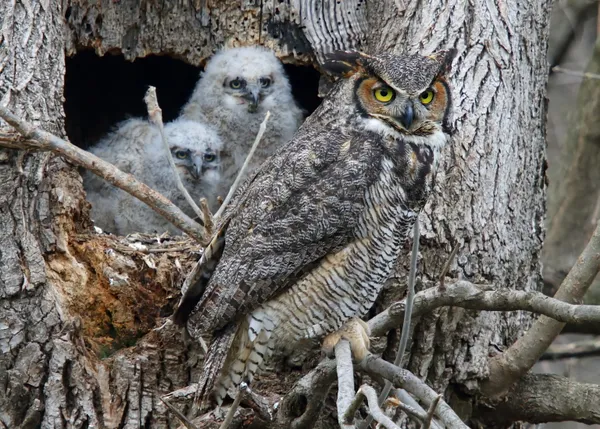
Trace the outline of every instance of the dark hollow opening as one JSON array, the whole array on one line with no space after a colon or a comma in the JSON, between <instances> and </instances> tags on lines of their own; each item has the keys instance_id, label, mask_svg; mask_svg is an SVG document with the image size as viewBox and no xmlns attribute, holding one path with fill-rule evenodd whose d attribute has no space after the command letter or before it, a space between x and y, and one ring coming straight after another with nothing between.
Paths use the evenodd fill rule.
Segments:
<instances>
[{"instance_id":1,"label":"dark hollow opening","mask_svg":"<svg viewBox=\"0 0 600 429\"><path fill-rule=\"evenodd\" d=\"M149 85L155 86L164 121L168 122L176 118L191 94L199 77L201 69L171 57L153 55L130 62L125 60L122 55L106 55L100 58L92 51L82 51L66 60L65 91L66 130L70 141L83 148L87 148L108 132L119 122L131 117L146 117L146 108L143 98ZM299 66L286 64L285 68L290 80L294 96L303 109L309 114L313 112L319 104L318 92L319 72L310 66Z\"/></svg>"}]
</instances>

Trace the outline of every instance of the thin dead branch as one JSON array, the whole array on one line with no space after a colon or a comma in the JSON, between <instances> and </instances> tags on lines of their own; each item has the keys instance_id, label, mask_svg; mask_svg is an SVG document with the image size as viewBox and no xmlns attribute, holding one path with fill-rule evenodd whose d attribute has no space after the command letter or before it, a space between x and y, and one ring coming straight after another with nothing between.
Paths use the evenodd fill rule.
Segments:
<instances>
[{"instance_id":1,"label":"thin dead branch","mask_svg":"<svg viewBox=\"0 0 600 429\"><path fill-rule=\"evenodd\" d=\"M263 136L266 129L267 122L270 116L270 111L267 112L264 119L260 126L254 142L243 165L238 174L233 184L230 188L226 197L216 214L214 216L215 221L219 219L223 213L241 182L245 177L249 164L258 145Z\"/></svg>"},{"instance_id":2,"label":"thin dead branch","mask_svg":"<svg viewBox=\"0 0 600 429\"><path fill-rule=\"evenodd\" d=\"M579 71L567 69L559 66L554 66L551 71L578 77L592 79L596 79L600 80L600 74Z\"/></svg>"},{"instance_id":3,"label":"thin dead branch","mask_svg":"<svg viewBox=\"0 0 600 429\"><path fill-rule=\"evenodd\" d=\"M579 341L566 344L557 344L550 346L548 350L543 354L540 360L554 360L572 358L578 358L596 356L600 356L600 339L594 338L589 340Z\"/></svg>"},{"instance_id":4,"label":"thin dead branch","mask_svg":"<svg viewBox=\"0 0 600 429\"><path fill-rule=\"evenodd\" d=\"M148 115L150 120L158 129L160 134L163 147L166 152L166 156L172 171L177 187L199 219L203 219L203 213L197 205L183 184L172 156L171 152L164 130L164 126L162 118L162 110L159 106L156 94L156 88L153 86L149 86L144 98L147 108Z\"/></svg>"},{"instance_id":5,"label":"thin dead branch","mask_svg":"<svg viewBox=\"0 0 600 429\"><path fill-rule=\"evenodd\" d=\"M427 412L427 413L426 417L421 426L421 429L429 429L431 426L433 418L434 415L439 402L443 396L439 395L438 395L431 404Z\"/></svg>"},{"instance_id":6,"label":"thin dead branch","mask_svg":"<svg viewBox=\"0 0 600 429\"><path fill-rule=\"evenodd\" d=\"M387 417L378 404L378 397L376 392L370 385L363 384L357 392L349 408L347 413L344 417L344 419L348 418L347 422L351 423L357 410L364 400L366 400L368 405L370 415L373 416L373 419L386 429L400 429L389 417Z\"/></svg>"},{"instance_id":7,"label":"thin dead branch","mask_svg":"<svg viewBox=\"0 0 600 429\"><path fill-rule=\"evenodd\" d=\"M397 404L393 404L395 406L404 412L410 417L417 421L422 422L426 419L426 413L418 403L403 389L394 389L393 394L396 398ZM388 398L389 400L393 398Z\"/></svg>"},{"instance_id":8,"label":"thin dead branch","mask_svg":"<svg viewBox=\"0 0 600 429\"><path fill-rule=\"evenodd\" d=\"M598 320L599 306L574 306L568 304L582 299L600 269L600 223L586 247L556 293L554 299L549 298L545 300L539 297L529 299L520 303L537 304L532 310L546 315L540 317L527 332L503 353L491 359L489 363L489 377L481 386L482 392L489 397L503 393L515 382L526 374L547 349L564 327L566 322L575 323L583 318L591 316ZM576 313L581 317L571 317Z\"/></svg>"},{"instance_id":9,"label":"thin dead branch","mask_svg":"<svg viewBox=\"0 0 600 429\"><path fill-rule=\"evenodd\" d=\"M12 137L0 136L0 146L16 149L33 149L53 152L62 156L74 164L87 169L117 187L123 190L143 202L178 228L202 244L206 243L203 228L184 213L166 198L138 180L133 176L118 169L111 164L57 136L37 128L16 116L4 107L0 105L0 117L4 120L22 135L25 140Z\"/></svg>"},{"instance_id":10,"label":"thin dead branch","mask_svg":"<svg viewBox=\"0 0 600 429\"><path fill-rule=\"evenodd\" d=\"M359 363L358 368L371 376L380 377L391 381L394 386L403 388L425 404L430 407L439 395L424 382L419 379L409 371L402 369L380 358L373 355L366 355L368 356ZM439 419L447 428L452 429L458 428L463 429L468 428L445 401L440 400L435 413Z\"/></svg>"}]
</instances>

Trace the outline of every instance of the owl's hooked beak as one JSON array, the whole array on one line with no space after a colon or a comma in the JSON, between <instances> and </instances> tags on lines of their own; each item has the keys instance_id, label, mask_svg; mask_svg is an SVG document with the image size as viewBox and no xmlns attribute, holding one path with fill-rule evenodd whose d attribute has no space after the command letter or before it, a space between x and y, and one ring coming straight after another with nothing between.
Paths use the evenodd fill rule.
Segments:
<instances>
[{"instance_id":1,"label":"owl's hooked beak","mask_svg":"<svg viewBox=\"0 0 600 429\"><path fill-rule=\"evenodd\" d=\"M249 101L248 108L248 112L255 113L258 109L260 98L260 88L257 86L252 86L248 85L243 98Z\"/></svg>"},{"instance_id":2,"label":"owl's hooked beak","mask_svg":"<svg viewBox=\"0 0 600 429\"><path fill-rule=\"evenodd\" d=\"M411 125L412 125L414 118L414 113L413 106L411 102L408 102L403 114L400 116L399 120L403 127L407 130L409 130Z\"/></svg>"}]
</instances>

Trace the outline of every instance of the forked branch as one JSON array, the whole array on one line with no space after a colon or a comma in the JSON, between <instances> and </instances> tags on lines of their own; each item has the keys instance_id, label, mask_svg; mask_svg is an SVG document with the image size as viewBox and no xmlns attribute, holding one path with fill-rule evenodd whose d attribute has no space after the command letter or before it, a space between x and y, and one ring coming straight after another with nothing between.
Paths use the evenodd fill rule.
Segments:
<instances>
[{"instance_id":1,"label":"forked branch","mask_svg":"<svg viewBox=\"0 0 600 429\"><path fill-rule=\"evenodd\" d=\"M61 138L33 126L26 121L19 118L4 107L0 105L0 117L21 134L25 140L12 138L4 135L0 140L0 145L15 149L33 149L53 152L62 156L74 164L87 169L117 187L121 189L143 202L178 228L202 244L206 245L206 240L202 226L194 221L162 195L141 182L131 175L123 172L111 164Z\"/></svg>"}]
</instances>

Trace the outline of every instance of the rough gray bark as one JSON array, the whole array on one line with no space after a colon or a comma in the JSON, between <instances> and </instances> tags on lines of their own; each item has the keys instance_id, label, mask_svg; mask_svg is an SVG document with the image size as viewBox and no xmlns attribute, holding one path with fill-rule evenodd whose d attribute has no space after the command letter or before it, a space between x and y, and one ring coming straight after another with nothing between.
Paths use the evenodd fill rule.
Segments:
<instances>
[{"instance_id":1,"label":"rough gray bark","mask_svg":"<svg viewBox=\"0 0 600 429\"><path fill-rule=\"evenodd\" d=\"M438 48L455 47L460 51L454 73L454 92L457 134L445 152L435 196L422 217L422 257L419 266L424 288L434 282L455 243L461 246L449 276L527 290L537 289L540 282L539 252L543 235L546 48L549 1L533 2L473 2L363 1L321 2L313 0L246 2L156 2L141 0L51 0L40 3L21 0L0 3L0 90L3 104L45 129L63 136L62 84L64 53L73 54L77 49L94 48L97 53L121 52L129 59L154 53L165 53L198 65L221 44L262 43L275 49L285 61L309 62L331 49L356 48L430 53ZM201 355L196 347L168 329L150 332L172 309L182 275L196 255L188 250L157 253L129 250L123 240L89 235L89 211L76 170L59 159L41 153L27 154L0 149L0 427L63 428L71 427L154 428L176 427L175 419L157 399L156 392L166 393L196 381ZM447 307L422 318L415 331L408 367L469 418L477 381L486 377L488 355L511 344L529 324L532 316L524 313L483 313ZM301 374L296 370L262 386L277 386L281 395ZM399 296L401 288L389 287L380 305ZM183 412L188 404L174 403ZM405 271L397 271L403 285Z\"/></svg>"}]
</instances>

